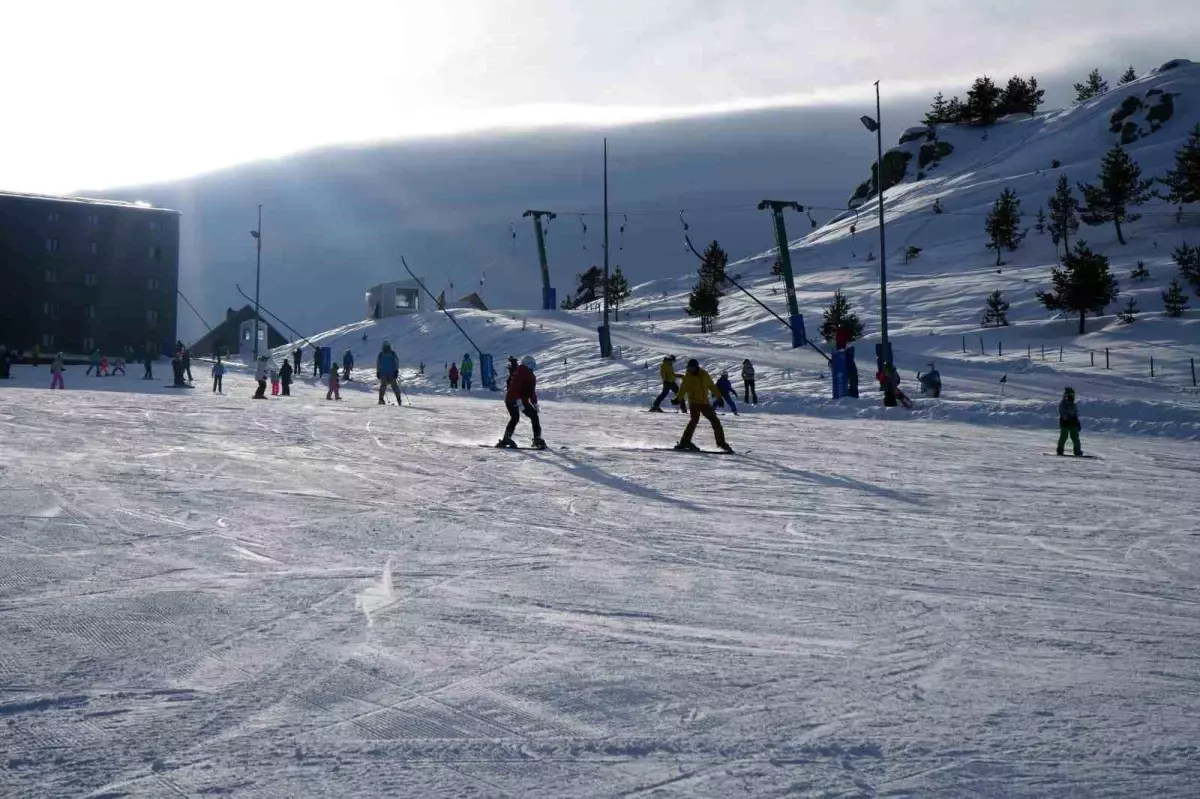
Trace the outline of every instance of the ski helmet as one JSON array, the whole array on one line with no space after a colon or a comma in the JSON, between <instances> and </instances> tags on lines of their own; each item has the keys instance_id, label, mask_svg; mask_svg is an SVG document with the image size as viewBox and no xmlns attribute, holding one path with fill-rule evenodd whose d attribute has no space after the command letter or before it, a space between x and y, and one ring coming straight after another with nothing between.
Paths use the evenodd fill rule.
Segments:
<instances>
[{"instance_id":1,"label":"ski helmet","mask_svg":"<svg viewBox=\"0 0 1200 799\"><path fill-rule=\"evenodd\" d=\"M391 348L390 342L385 340L382 345L382 349L386 350L390 350Z\"/></svg>"},{"instance_id":2,"label":"ski helmet","mask_svg":"<svg viewBox=\"0 0 1200 799\"><path fill-rule=\"evenodd\" d=\"M535 359L531 356L527 355L522 359L521 363L532 372L535 372L537 368L537 364Z\"/></svg>"},{"instance_id":3,"label":"ski helmet","mask_svg":"<svg viewBox=\"0 0 1200 799\"><path fill-rule=\"evenodd\" d=\"M698 360L692 357L687 363L687 369L691 370L692 369L699 369L700 367Z\"/></svg>"},{"instance_id":4,"label":"ski helmet","mask_svg":"<svg viewBox=\"0 0 1200 799\"><path fill-rule=\"evenodd\" d=\"M720 376L723 378L727 378L729 376L728 375L727 371L722 371Z\"/></svg>"},{"instance_id":5,"label":"ski helmet","mask_svg":"<svg viewBox=\"0 0 1200 799\"><path fill-rule=\"evenodd\" d=\"M1074 396L1075 392L1073 388L1068 386L1064 389L1064 393L1065 395Z\"/></svg>"}]
</instances>

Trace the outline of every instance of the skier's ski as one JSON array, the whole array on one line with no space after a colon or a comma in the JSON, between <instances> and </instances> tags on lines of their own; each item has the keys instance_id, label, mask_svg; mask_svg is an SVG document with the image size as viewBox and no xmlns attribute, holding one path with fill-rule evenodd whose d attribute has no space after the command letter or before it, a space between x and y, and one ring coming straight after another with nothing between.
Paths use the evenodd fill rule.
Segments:
<instances>
[{"instance_id":1,"label":"skier's ski","mask_svg":"<svg viewBox=\"0 0 1200 799\"><path fill-rule=\"evenodd\" d=\"M1059 455L1058 453L1044 452L1042 455L1054 457L1060 457L1068 460L1071 459L1103 459L1098 456L1089 454L1073 455L1066 455L1068 454Z\"/></svg>"}]
</instances>

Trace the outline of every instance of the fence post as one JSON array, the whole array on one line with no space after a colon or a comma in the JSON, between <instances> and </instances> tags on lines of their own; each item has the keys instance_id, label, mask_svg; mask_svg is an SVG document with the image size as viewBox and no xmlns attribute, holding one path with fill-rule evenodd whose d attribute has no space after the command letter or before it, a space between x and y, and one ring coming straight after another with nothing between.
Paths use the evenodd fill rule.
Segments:
<instances>
[{"instance_id":1,"label":"fence post","mask_svg":"<svg viewBox=\"0 0 1200 799\"><path fill-rule=\"evenodd\" d=\"M1041 347L1041 360L1045 361L1045 351L1044 344L1042 344Z\"/></svg>"},{"instance_id":2,"label":"fence post","mask_svg":"<svg viewBox=\"0 0 1200 799\"><path fill-rule=\"evenodd\" d=\"M1059 362L1061 363L1063 360L1063 348L1060 344Z\"/></svg>"},{"instance_id":3,"label":"fence post","mask_svg":"<svg viewBox=\"0 0 1200 799\"><path fill-rule=\"evenodd\" d=\"M962 338L962 351L964 354L968 351L967 350L965 342L965 335L963 335Z\"/></svg>"},{"instance_id":4,"label":"fence post","mask_svg":"<svg viewBox=\"0 0 1200 799\"><path fill-rule=\"evenodd\" d=\"M1032 360L1031 353L1031 344L1027 344L1027 359L1031 361Z\"/></svg>"},{"instance_id":5,"label":"fence post","mask_svg":"<svg viewBox=\"0 0 1200 799\"><path fill-rule=\"evenodd\" d=\"M1091 366L1095 367L1094 358L1094 351L1089 351L1089 354L1091 362Z\"/></svg>"},{"instance_id":6,"label":"fence post","mask_svg":"<svg viewBox=\"0 0 1200 799\"><path fill-rule=\"evenodd\" d=\"M998 341L998 357L1002 357L1003 353L1002 346L1002 341Z\"/></svg>"},{"instance_id":7,"label":"fence post","mask_svg":"<svg viewBox=\"0 0 1200 799\"><path fill-rule=\"evenodd\" d=\"M1109 353L1109 349L1107 346L1105 349L1105 366L1106 370L1111 368L1110 367Z\"/></svg>"},{"instance_id":8,"label":"fence post","mask_svg":"<svg viewBox=\"0 0 1200 799\"><path fill-rule=\"evenodd\" d=\"M1193 385L1195 388L1197 385L1197 379L1196 374L1195 361L1194 357L1190 359L1191 369Z\"/></svg>"},{"instance_id":9,"label":"fence post","mask_svg":"<svg viewBox=\"0 0 1200 799\"><path fill-rule=\"evenodd\" d=\"M984 343L984 340L982 336L980 336L981 353L982 355L986 355L986 351Z\"/></svg>"},{"instance_id":10,"label":"fence post","mask_svg":"<svg viewBox=\"0 0 1200 799\"><path fill-rule=\"evenodd\" d=\"M1154 359L1152 354L1150 357L1150 375L1152 378L1155 376L1154 367Z\"/></svg>"}]
</instances>

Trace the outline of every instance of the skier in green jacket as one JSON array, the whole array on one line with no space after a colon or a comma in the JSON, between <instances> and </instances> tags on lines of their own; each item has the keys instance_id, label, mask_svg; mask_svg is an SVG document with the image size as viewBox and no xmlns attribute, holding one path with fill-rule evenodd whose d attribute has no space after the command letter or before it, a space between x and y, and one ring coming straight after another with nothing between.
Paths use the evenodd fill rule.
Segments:
<instances>
[{"instance_id":1,"label":"skier in green jacket","mask_svg":"<svg viewBox=\"0 0 1200 799\"><path fill-rule=\"evenodd\" d=\"M1055 454L1060 456L1064 455L1064 446L1069 436L1072 442L1074 456L1078 457L1082 455L1079 433L1081 429L1074 389L1066 386L1062 399L1059 404L1059 413L1060 433Z\"/></svg>"}]
</instances>

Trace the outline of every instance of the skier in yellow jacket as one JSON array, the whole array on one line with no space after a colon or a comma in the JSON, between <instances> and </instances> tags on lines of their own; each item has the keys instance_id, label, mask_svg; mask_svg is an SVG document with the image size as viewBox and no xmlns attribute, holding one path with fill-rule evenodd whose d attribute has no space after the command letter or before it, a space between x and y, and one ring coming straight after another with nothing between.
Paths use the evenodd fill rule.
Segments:
<instances>
[{"instance_id":1,"label":"skier in yellow jacket","mask_svg":"<svg viewBox=\"0 0 1200 799\"><path fill-rule=\"evenodd\" d=\"M655 399L649 411L662 413L661 402L670 394L677 395L676 399L672 400L673 404L680 404L680 411L686 413L687 409L686 403L677 402L679 390L675 380L681 376L676 374L674 369L676 358L673 354L663 357L659 370L662 383L662 391Z\"/></svg>"},{"instance_id":2,"label":"skier in yellow jacket","mask_svg":"<svg viewBox=\"0 0 1200 799\"><path fill-rule=\"evenodd\" d=\"M686 370L679 388L679 393L671 402L678 404L686 402L690 405L690 419L681 439L674 449L688 451L699 451L699 447L691 442L701 415L709 420L712 425L717 446L726 452L734 452L725 439L723 428L713 409L711 398L720 398L720 394L710 375L702 369L695 358L688 361Z\"/></svg>"}]
</instances>

